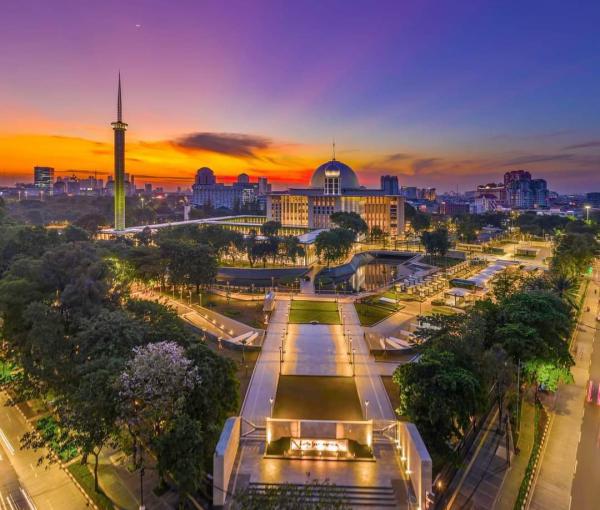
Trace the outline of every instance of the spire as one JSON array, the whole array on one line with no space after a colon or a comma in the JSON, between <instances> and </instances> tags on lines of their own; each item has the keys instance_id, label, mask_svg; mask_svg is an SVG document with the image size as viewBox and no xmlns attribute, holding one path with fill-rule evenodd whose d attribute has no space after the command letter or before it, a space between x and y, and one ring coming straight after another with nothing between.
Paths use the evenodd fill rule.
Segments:
<instances>
[{"instance_id":1,"label":"spire","mask_svg":"<svg viewBox=\"0 0 600 510\"><path fill-rule=\"evenodd\" d=\"M335 157L335 138L333 138L332 147L332 159L334 162L336 158Z\"/></svg>"},{"instance_id":2,"label":"spire","mask_svg":"<svg viewBox=\"0 0 600 510\"><path fill-rule=\"evenodd\" d=\"M122 109L121 88L121 81L120 72L119 70L118 77L118 90L117 111L117 120L118 122L122 122Z\"/></svg>"}]
</instances>

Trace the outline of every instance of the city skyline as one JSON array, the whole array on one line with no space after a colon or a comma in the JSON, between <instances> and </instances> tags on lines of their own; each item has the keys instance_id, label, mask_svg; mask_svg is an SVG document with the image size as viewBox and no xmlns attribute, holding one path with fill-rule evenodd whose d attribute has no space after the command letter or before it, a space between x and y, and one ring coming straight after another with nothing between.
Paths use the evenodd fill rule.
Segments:
<instances>
[{"instance_id":1,"label":"city skyline","mask_svg":"<svg viewBox=\"0 0 600 510\"><path fill-rule=\"evenodd\" d=\"M354 168L365 185L377 188L380 174L398 175L401 185L465 191L484 183L500 181L504 172L523 168L547 179L550 189L562 192L584 192L600 186L600 130L595 65L593 20L599 9L590 2L566 18L560 3L543 3L543 10L509 3L498 6L455 4L383 5L371 11L365 3L305 3L291 8L264 1L250 7L239 3L226 11L214 4L182 3L177 10L162 2L122 5L112 1L78 7L75 2L62 1L60 10L41 3L9 6L0 24L0 41L7 50L0 58L1 66L14 72L0 87L0 107L6 120L0 128L0 185L30 180L33 166L51 166L59 177L76 171L105 178L113 173L112 132L106 125L112 120L116 73L120 69L128 92L126 114L129 124L126 168L140 180L171 188L191 186L198 167L209 166L222 181L232 182L239 173L267 177L277 189L307 182L315 168L330 158L332 137L337 140L337 158Z\"/></svg>"}]
</instances>

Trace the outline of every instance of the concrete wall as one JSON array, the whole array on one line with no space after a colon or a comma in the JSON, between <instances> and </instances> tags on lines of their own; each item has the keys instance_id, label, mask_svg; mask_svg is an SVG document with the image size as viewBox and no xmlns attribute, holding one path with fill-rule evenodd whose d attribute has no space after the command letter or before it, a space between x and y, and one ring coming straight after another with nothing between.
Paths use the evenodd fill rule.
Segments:
<instances>
[{"instance_id":1,"label":"concrete wall","mask_svg":"<svg viewBox=\"0 0 600 510\"><path fill-rule=\"evenodd\" d=\"M363 444L372 445L373 425L372 420L366 421L345 421L323 420L304 420L272 419L268 418L266 434L268 441L274 441L282 437L310 438L311 439L351 439Z\"/></svg>"},{"instance_id":2,"label":"concrete wall","mask_svg":"<svg viewBox=\"0 0 600 510\"><path fill-rule=\"evenodd\" d=\"M412 487L416 496L419 509L426 509L426 494L432 491L432 461L425 445L415 425L407 422L398 422L398 440L400 448L401 456L406 473L409 476Z\"/></svg>"},{"instance_id":3,"label":"concrete wall","mask_svg":"<svg viewBox=\"0 0 600 510\"><path fill-rule=\"evenodd\" d=\"M240 440L240 431L241 417L231 417L226 420L219 440L215 449L213 460L213 504L217 507L222 507L225 503L230 477L238 449Z\"/></svg>"}]
</instances>

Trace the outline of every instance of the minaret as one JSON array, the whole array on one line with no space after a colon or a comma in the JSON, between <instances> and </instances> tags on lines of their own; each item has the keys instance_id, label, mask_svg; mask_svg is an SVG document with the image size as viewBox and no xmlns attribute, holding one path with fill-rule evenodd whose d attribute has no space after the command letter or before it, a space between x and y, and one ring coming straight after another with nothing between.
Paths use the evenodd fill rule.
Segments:
<instances>
[{"instance_id":1,"label":"minaret","mask_svg":"<svg viewBox=\"0 0 600 510\"><path fill-rule=\"evenodd\" d=\"M118 83L117 116L117 121L111 124L114 131L114 207L115 217L114 226L115 230L120 231L125 230L125 192L124 188L125 168L125 132L127 128L127 124L122 121L122 110L121 87L120 73L119 72Z\"/></svg>"}]
</instances>

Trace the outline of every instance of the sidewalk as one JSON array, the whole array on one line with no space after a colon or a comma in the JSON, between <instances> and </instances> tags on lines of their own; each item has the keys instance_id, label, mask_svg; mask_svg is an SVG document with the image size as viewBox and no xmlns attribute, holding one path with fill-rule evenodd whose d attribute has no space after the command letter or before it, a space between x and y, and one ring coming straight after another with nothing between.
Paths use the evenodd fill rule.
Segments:
<instances>
[{"instance_id":1,"label":"sidewalk","mask_svg":"<svg viewBox=\"0 0 600 510\"><path fill-rule=\"evenodd\" d=\"M545 449L543 453L530 504L530 509L543 510L550 508L557 510L570 510L573 477L577 464L577 455L585 404L586 387L590 371L590 363L593 347L595 330L585 325L595 324L596 298L594 291L599 285L591 280L583 304L583 310L577 329L574 346L575 366L571 369L575 383L560 386L556 396L556 403ZM585 311L589 305L591 312Z\"/></svg>"},{"instance_id":2,"label":"sidewalk","mask_svg":"<svg viewBox=\"0 0 600 510\"><path fill-rule=\"evenodd\" d=\"M457 472L451 485L452 495L443 508L449 510L461 509L490 510L493 506L503 481L505 472L508 468L507 460L506 439L505 433L497 434L498 412L495 408L479 433L464 461L466 465Z\"/></svg>"},{"instance_id":3,"label":"sidewalk","mask_svg":"<svg viewBox=\"0 0 600 510\"><path fill-rule=\"evenodd\" d=\"M517 497L530 457L533 446L534 438L534 418L535 410L533 405L525 401L522 406L520 421L521 430L518 442L519 454L513 456L511 466L507 472L500 490L498 497L494 506L494 510L513 510Z\"/></svg>"}]
</instances>

